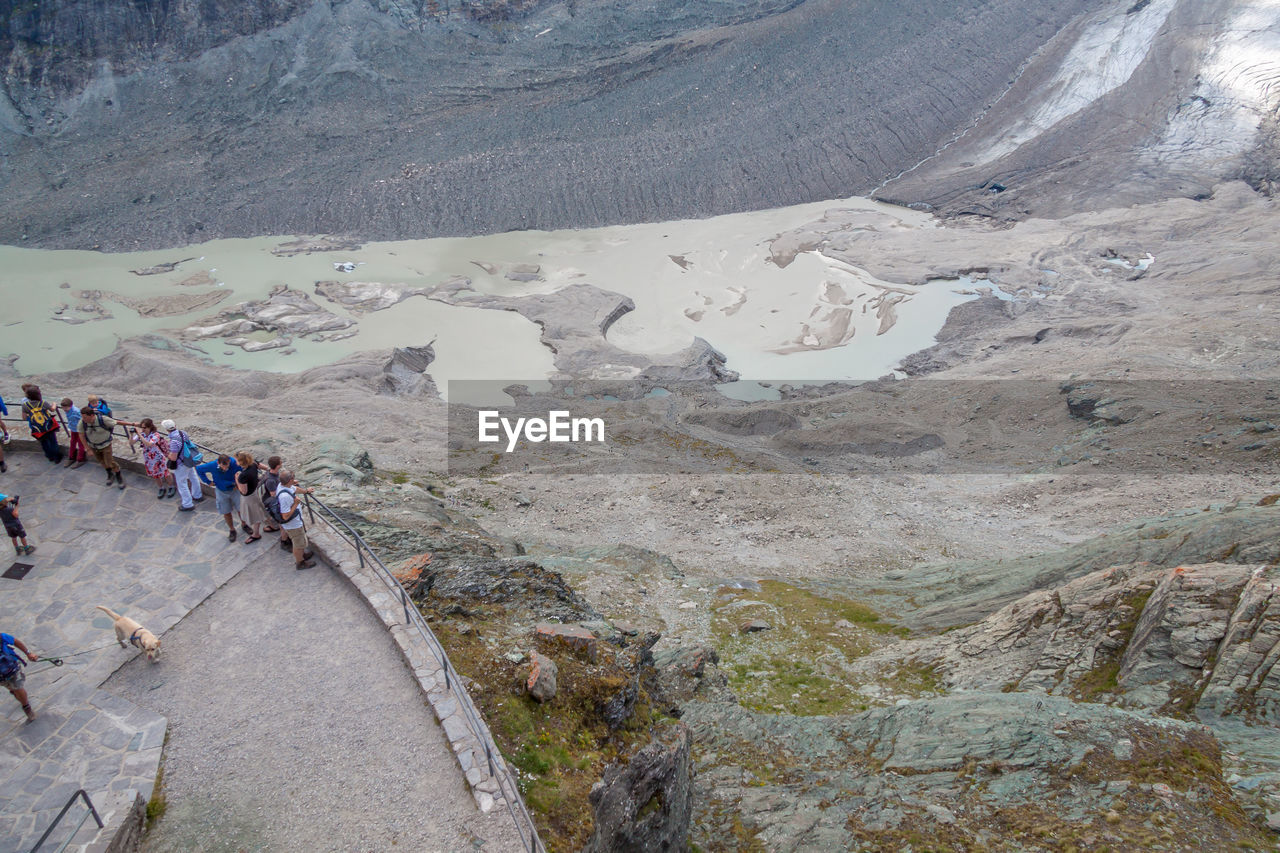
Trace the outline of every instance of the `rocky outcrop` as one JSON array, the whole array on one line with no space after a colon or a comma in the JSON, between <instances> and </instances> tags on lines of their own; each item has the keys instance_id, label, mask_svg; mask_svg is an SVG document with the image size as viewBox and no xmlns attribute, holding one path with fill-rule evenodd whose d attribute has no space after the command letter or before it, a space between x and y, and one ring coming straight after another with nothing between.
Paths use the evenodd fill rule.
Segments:
<instances>
[{"instance_id":1,"label":"rocky outcrop","mask_svg":"<svg viewBox=\"0 0 1280 853\"><path fill-rule=\"evenodd\" d=\"M1204 727L1041 694L975 692L903 703L850 716L800 717L754 713L729 702L688 703L683 719L693 731L699 799L694 822L694 840L734 836L772 851L939 849L1057 849L1065 838L1085 849L1132 849L1148 832L1149 821L1159 814L1167 832L1156 849L1201 848L1205 838L1269 845L1265 831L1250 826L1223 781L1219 745Z\"/></svg>"},{"instance_id":2,"label":"rocky outcrop","mask_svg":"<svg viewBox=\"0 0 1280 853\"><path fill-rule=\"evenodd\" d=\"M1231 714L1280 722L1274 702L1278 685L1271 672L1271 655L1280 653L1280 631L1273 603L1280 572L1258 566L1214 563L1165 569L1143 564L1115 567L1080 577L1060 587L1035 592L995 612L977 624L871 656L868 666L878 657L903 658L931 667L948 690L1030 690L1171 713Z\"/></svg>"},{"instance_id":3,"label":"rocky outcrop","mask_svg":"<svg viewBox=\"0 0 1280 853\"><path fill-rule=\"evenodd\" d=\"M432 343L422 347L395 348L383 371L383 376L379 384L379 392L400 396L414 396L418 395L439 396L433 379L425 372L436 356Z\"/></svg>"},{"instance_id":4,"label":"rocky outcrop","mask_svg":"<svg viewBox=\"0 0 1280 853\"><path fill-rule=\"evenodd\" d=\"M517 558L480 560L459 558L443 563L435 563L424 573L420 584L413 594L427 606L462 613L480 608L500 606L513 622L553 619L566 623L598 619L599 615L588 602L569 587L558 573L546 569L535 561Z\"/></svg>"},{"instance_id":5,"label":"rocky outcrop","mask_svg":"<svg viewBox=\"0 0 1280 853\"><path fill-rule=\"evenodd\" d=\"M615 764L607 769L602 780L591 789L590 800L594 815L594 830L582 853L649 853L653 851L684 851L689 849L689 825L693 802L692 771L690 758L691 736L688 727L678 723L657 732L651 741L623 764Z\"/></svg>"},{"instance_id":6,"label":"rocky outcrop","mask_svg":"<svg viewBox=\"0 0 1280 853\"><path fill-rule=\"evenodd\" d=\"M354 325L354 321L336 316L317 305L304 293L279 285L274 288L266 299L239 304L212 317L186 328L182 333L192 339L225 338L228 343L236 341L247 349L253 342L240 336L263 332L276 333L278 337L314 335L323 332L344 330Z\"/></svg>"},{"instance_id":7,"label":"rocky outcrop","mask_svg":"<svg viewBox=\"0 0 1280 853\"><path fill-rule=\"evenodd\" d=\"M962 561L924 565L877 580L874 588L861 592L882 611L897 614L902 623L914 628L942 628L979 620L1034 590L1051 590L1081 576L1107 567L1148 563L1162 568L1222 561L1251 567L1280 561L1280 513L1275 507L1229 504L1131 523L1062 551L998 561ZM908 597L914 606L903 606Z\"/></svg>"},{"instance_id":8,"label":"rocky outcrop","mask_svg":"<svg viewBox=\"0 0 1280 853\"><path fill-rule=\"evenodd\" d=\"M321 484L330 489L347 489L370 482L373 474L373 465L368 453L352 436L345 435L319 437L316 441L316 454L302 463L296 473L299 479L310 484Z\"/></svg>"}]
</instances>

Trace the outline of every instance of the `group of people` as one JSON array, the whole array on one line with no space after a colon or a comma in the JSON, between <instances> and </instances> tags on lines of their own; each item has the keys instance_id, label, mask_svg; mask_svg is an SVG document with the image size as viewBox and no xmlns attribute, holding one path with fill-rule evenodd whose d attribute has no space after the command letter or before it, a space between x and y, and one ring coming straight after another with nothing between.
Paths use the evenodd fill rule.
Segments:
<instances>
[{"instance_id":1,"label":"group of people","mask_svg":"<svg viewBox=\"0 0 1280 853\"><path fill-rule=\"evenodd\" d=\"M49 462L75 468L84 465L90 453L107 473L106 485L124 489L126 485L113 451L118 426L132 449L136 444L142 448L145 471L157 486L157 500L179 496L179 512L190 512L204 499L203 486L214 488L216 507L228 528L228 539L234 542L243 531L246 546L261 540L264 532L279 532L281 549L292 552L297 570L315 567L314 555L309 547L299 494L311 494L313 489L301 487L278 455L269 457L264 465L244 450L232 456L221 454L207 463L193 440L170 419L162 420L158 429L151 417L132 422L114 417L108 404L100 396L90 395L82 408L65 397L56 409L45 400L37 384L22 385L25 398L20 411ZM20 651L31 661L39 659L11 635L0 633L0 682L17 698L30 721L35 718L25 690ZM18 497L0 494L0 517L18 555L34 553L19 516ZM7 471L3 447L11 442L7 426L0 420L0 473ZM71 439L65 452L57 439L64 422ZM0 415L9 412L0 398Z\"/></svg>"}]
</instances>

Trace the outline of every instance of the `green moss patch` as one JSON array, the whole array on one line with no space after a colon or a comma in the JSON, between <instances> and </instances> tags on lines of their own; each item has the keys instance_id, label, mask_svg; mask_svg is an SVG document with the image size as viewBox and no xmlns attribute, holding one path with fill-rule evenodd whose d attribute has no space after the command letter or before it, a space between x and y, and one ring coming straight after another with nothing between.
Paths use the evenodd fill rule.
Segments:
<instances>
[{"instance_id":1,"label":"green moss patch","mask_svg":"<svg viewBox=\"0 0 1280 853\"><path fill-rule=\"evenodd\" d=\"M759 711L811 715L851 713L867 709L866 701L851 685L850 663L906 634L906 630L885 622L873 609L852 600L828 597L788 583L770 580L761 582L759 591L725 587L719 590L712 606L712 638L732 688L744 706ZM743 633L743 624L759 619L771 626L767 630Z\"/></svg>"}]
</instances>

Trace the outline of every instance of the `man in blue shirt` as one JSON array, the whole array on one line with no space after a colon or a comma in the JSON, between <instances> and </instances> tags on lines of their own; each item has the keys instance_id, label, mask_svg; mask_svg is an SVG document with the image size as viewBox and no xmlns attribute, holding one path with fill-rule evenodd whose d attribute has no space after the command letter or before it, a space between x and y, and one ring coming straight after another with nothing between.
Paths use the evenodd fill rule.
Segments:
<instances>
[{"instance_id":1,"label":"man in blue shirt","mask_svg":"<svg viewBox=\"0 0 1280 853\"><path fill-rule=\"evenodd\" d=\"M220 453L217 459L197 466L194 471L203 483L214 486L216 493L216 511L221 512L229 530L229 540L233 542L237 540L237 532L231 514L239 511L241 496L235 482L236 474L242 469L232 457ZM247 532L252 532L252 528L247 525L242 525Z\"/></svg>"},{"instance_id":2,"label":"man in blue shirt","mask_svg":"<svg viewBox=\"0 0 1280 853\"><path fill-rule=\"evenodd\" d=\"M36 715L30 705L28 695L24 687L25 679L22 669L25 664L15 651L14 647L21 651L32 663L40 658L12 635L0 632L0 681L20 703L28 721L33 721Z\"/></svg>"}]
</instances>

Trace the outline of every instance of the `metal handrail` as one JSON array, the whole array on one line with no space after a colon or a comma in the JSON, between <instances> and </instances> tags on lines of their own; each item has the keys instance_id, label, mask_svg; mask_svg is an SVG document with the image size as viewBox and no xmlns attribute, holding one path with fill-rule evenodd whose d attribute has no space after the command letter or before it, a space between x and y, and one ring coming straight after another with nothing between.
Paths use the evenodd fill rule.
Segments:
<instances>
[{"instance_id":1,"label":"metal handrail","mask_svg":"<svg viewBox=\"0 0 1280 853\"><path fill-rule=\"evenodd\" d=\"M490 777L496 779L523 846L528 853L547 853L517 786L500 754L495 759L493 742L470 696L462 686L461 678L442 645L416 606L410 606L410 598L404 587L357 531L332 508L311 494L303 493L303 501L312 524L316 523L316 506L320 508L321 520L355 549L360 567L366 567L366 554L379 577L399 599L403 609L406 625L412 625L432 652L444 673L446 689L452 690L469 728L485 752ZM202 450L216 454L221 452L192 440Z\"/></svg>"},{"instance_id":2,"label":"metal handrail","mask_svg":"<svg viewBox=\"0 0 1280 853\"><path fill-rule=\"evenodd\" d=\"M73 804L77 798L82 796L89 811L81 819L72 833L59 849L59 853L66 848L84 823L88 816L92 815L100 830L104 827L104 823L92 803L85 789L78 789L68 800L50 825L32 848L30 853L35 853L48 838Z\"/></svg>"}]
</instances>

